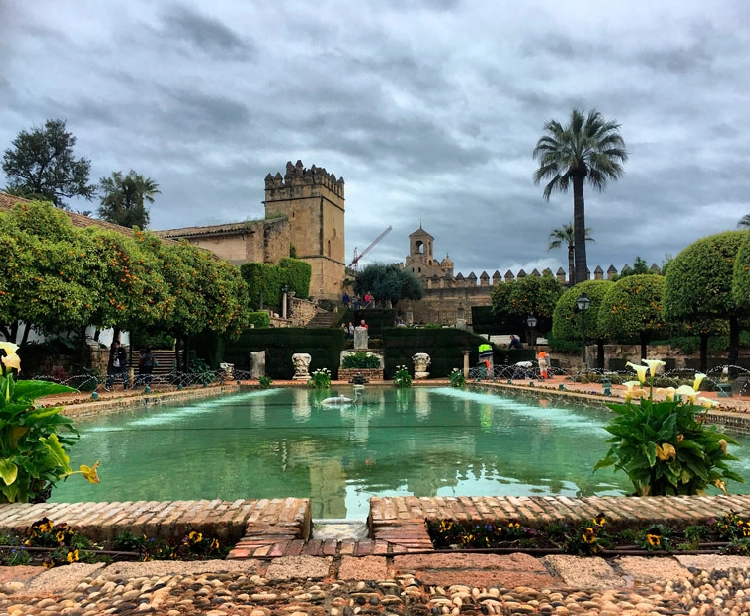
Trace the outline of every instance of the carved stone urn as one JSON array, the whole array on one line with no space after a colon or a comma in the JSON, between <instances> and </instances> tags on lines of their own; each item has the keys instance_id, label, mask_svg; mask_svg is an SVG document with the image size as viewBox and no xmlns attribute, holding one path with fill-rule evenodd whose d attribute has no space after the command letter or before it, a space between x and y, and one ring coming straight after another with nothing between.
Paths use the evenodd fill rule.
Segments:
<instances>
[{"instance_id":1,"label":"carved stone urn","mask_svg":"<svg viewBox=\"0 0 750 616\"><path fill-rule=\"evenodd\" d=\"M292 361L294 365L295 371L293 378L295 380L304 380L306 381L310 379L309 368L311 361L311 355L308 353L294 353L292 356Z\"/></svg>"},{"instance_id":2,"label":"carved stone urn","mask_svg":"<svg viewBox=\"0 0 750 616\"><path fill-rule=\"evenodd\" d=\"M415 367L415 379L426 379L429 375L427 368L430 364L431 360L428 354L424 352L418 352L412 357Z\"/></svg>"}]
</instances>

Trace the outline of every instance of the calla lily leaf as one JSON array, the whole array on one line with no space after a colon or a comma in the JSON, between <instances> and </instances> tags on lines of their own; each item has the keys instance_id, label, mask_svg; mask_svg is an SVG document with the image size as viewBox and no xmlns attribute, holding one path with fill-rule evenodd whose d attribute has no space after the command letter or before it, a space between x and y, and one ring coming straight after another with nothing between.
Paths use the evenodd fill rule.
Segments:
<instances>
[{"instance_id":1,"label":"calla lily leaf","mask_svg":"<svg viewBox=\"0 0 750 616\"><path fill-rule=\"evenodd\" d=\"M18 466L9 459L0 459L0 476L6 485L11 485L16 481L18 473Z\"/></svg>"}]
</instances>

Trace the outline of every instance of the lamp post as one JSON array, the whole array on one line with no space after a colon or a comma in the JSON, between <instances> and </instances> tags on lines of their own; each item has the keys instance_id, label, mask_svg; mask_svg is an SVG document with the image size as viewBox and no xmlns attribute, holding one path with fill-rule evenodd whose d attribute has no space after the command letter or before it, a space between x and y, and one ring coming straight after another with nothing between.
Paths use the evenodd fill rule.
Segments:
<instances>
[{"instance_id":1,"label":"lamp post","mask_svg":"<svg viewBox=\"0 0 750 616\"><path fill-rule=\"evenodd\" d=\"M590 300L584 291L575 302L578 310L582 315L581 323L582 329L583 353L582 357L583 361L584 369L587 367L586 356L586 313L590 305Z\"/></svg>"},{"instance_id":2,"label":"lamp post","mask_svg":"<svg viewBox=\"0 0 750 616\"><path fill-rule=\"evenodd\" d=\"M285 319L287 318L287 295L289 288L287 284L283 283L281 287L282 299L282 318Z\"/></svg>"},{"instance_id":3,"label":"lamp post","mask_svg":"<svg viewBox=\"0 0 750 616\"><path fill-rule=\"evenodd\" d=\"M532 350L536 347L536 335L535 328L537 324L537 318L533 314L529 314L526 320L527 325L530 330L530 336L529 345Z\"/></svg>"}]
</instances>

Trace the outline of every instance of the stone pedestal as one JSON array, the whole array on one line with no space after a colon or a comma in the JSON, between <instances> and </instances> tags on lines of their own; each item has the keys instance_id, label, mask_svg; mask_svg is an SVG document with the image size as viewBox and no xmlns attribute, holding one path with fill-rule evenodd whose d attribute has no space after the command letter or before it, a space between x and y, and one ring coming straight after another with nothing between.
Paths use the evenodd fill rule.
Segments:
<instances>
[{"instance_id":1,"label":"stone pedestal","mask_svg":"<svg viewBox=\"0 0 750 616\"><path fill-rule=\"evenodd\" d=\"M355 350L368 350L368 329L364 327L356 326L354 333L354 339L353 346Z\"/></svg>"},{"instance_id":2,"label":"stone pedestal","mask_svg":"<svg viewBox=\"0 0 750 616\"><path fill-rule=\"evenodd\" d=\"M250 379L257 379L261 376L265 376L265 351L261 351L257 352L250 352Z\"/></svg>"},{"instance_id":3,"label":"stone pedestal","mask_svg":"<svg viewBox=\"0 0 750 616\"><path fill-rule=\"evenodd\" d=\"M423 352L418 352L412 357L415 367L415 379L423 379L428 377L430 375L426 368L430 365L431 360L428 354Z\"/></svg>"},{"instance_id":4,"label":"stone pedestal","mask_svg":"<svg viewBox=\"0 0 750 616\"><path fill-rule=\"evenodd\" d=\"M311 355L307 353L296 353L292 355L292 360L295 369L295 373L293 377L294 380L304 380L306 381L310 379L309 368L311 360Z\"/></svg>"}]
</instances>

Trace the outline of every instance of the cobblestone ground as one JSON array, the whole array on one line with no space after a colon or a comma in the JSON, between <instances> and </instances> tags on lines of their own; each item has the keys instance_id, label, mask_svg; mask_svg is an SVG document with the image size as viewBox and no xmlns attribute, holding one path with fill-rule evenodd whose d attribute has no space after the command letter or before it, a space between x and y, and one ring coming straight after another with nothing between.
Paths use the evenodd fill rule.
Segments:
<instances>
[{"instance_id":1,"label":"cobblestone ground","mask_svg":"<svg viewBox=\"0 0 750 616\"><path fill-rule=\"evenodd\" d=\"M690 614L750 614L750 581L745 568L703 569L697 567L683 568L670 559L665 579L644 583L626 576L613 584L593 582L596 587L585 590L570 587L488 586L472 584L473 574L467 574L467 583L429 584L410 571L378 577L384 570L384 560L373 557L336 562L326 558L298 557L270 563L212 561L200 564L184 563L189 571L175 572L180 563L132 563L118 566L80 565L40 573L37 567L15 568L17 572L0 584L0 614L7 615L162 614L172 616L187 614L270 616L274 615L291 616L318 615L343 616L391 614L402 616L553 614ZM567 564L585 577L588 568L594 579L607 577L606 572L598 571L600 559L571 559ZM649 567L652 575L660 570L656 562ZM217 570L199 571L200 567ZM359 578L347 577L359 573Z\"/></svg>"}]
</instances>

